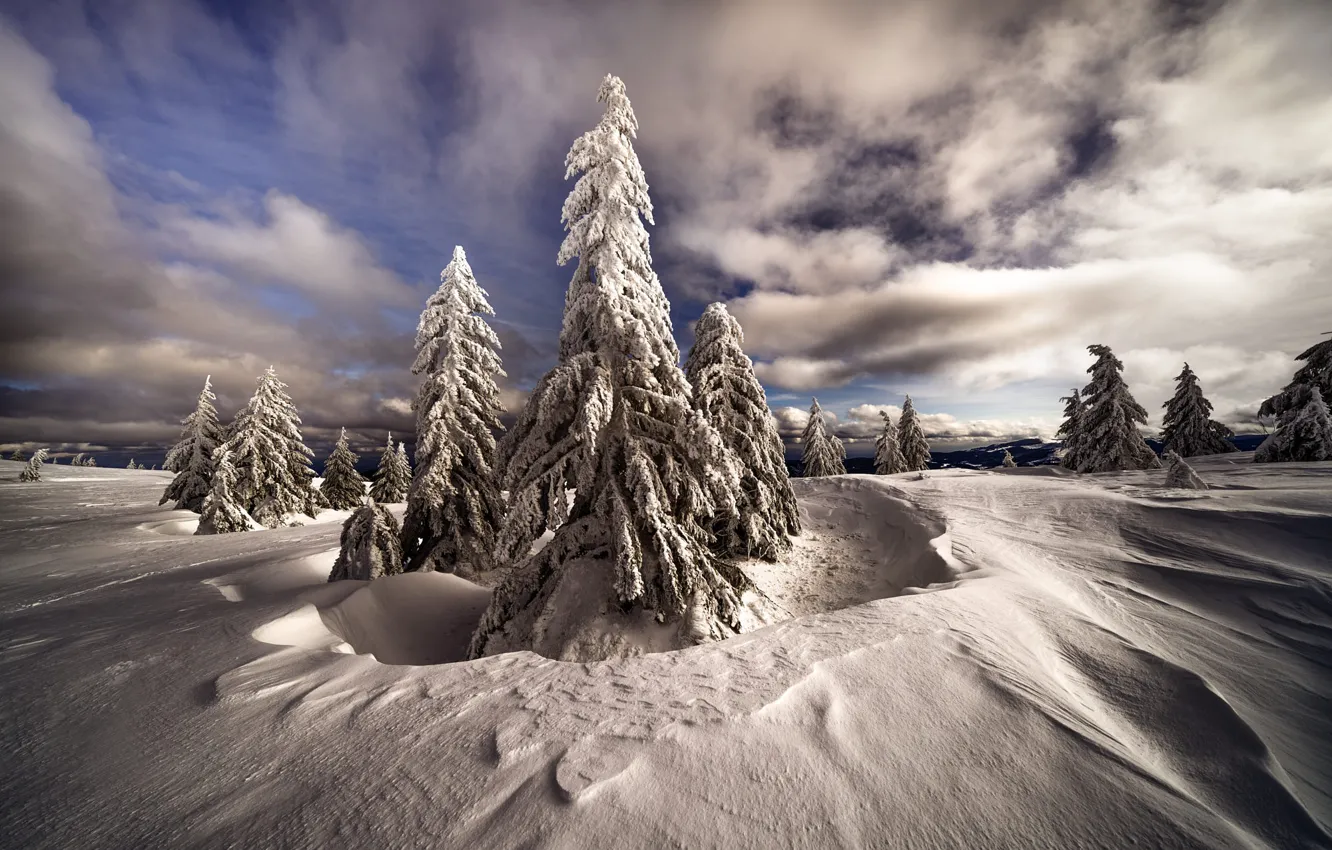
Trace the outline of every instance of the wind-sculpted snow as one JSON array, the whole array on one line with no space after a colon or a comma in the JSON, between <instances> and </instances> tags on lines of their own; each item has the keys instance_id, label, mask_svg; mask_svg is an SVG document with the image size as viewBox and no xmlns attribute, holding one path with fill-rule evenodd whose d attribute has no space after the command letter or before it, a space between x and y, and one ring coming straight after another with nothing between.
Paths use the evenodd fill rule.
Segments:
<instances>
[{"instance_id":1,"label":"wind-sculpted snow","mask_svg":"<svg viewBox=\"0 0 1332 850\"><path fill-rule=\"evenodd\" d=\"M153 507L167 474L119 471L113 481L70 482L85 470L48 467L42 483L18 484L18 463L0 463L0 602L6 634L0 662L0 717L16 753L0 780L0 835L15 846L864 847L1328 847L1332 813L1332 463L1250 465L1247 453L1191 460L1208 491L1166 489L1163 470L1077 477L1049 468L795 481L804 529L788 562L755 579L795 615L785 622L718 643L596 664L563 663L520 651L463 663L405 666L376 658L368 643L425 629L410 606L430 597L444 621L479 603L485 591L454 576L427 574L325 584L339 529L335 523L205 538L166 537L136 526L181 515Z\"/></svg>"}]
</instances>

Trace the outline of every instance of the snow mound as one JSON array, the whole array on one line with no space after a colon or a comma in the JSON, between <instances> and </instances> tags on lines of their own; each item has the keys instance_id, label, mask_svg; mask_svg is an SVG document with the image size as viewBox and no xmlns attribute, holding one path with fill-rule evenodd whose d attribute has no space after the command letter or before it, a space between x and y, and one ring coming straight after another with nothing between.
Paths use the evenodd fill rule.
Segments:
<instances>
[{"instance_id":1,"label":"snow mound","mask_svg":"<svg viewBox=\"0 0 1332 850\"><path fill-rule=\"evenodd\" d=\"M383 664L404 665L438 664L466 660L469 640L489 601L490 592L452 574L433 572L391 575L368 583L341 602L318 612L324 625L361 654L370 654Z\"/></svg>"},{"instance_id":2,"label":"snow mound","mask_svg":"<svg viewBox=\"0 0 1332 850\"><path fill-rule=\"evenodd\" d=\"M166 536L193 536L198 528L199 516L193 513L189 516L180 518L144 523L137 526L139 530Z\"/></svg>"}]
</instances>

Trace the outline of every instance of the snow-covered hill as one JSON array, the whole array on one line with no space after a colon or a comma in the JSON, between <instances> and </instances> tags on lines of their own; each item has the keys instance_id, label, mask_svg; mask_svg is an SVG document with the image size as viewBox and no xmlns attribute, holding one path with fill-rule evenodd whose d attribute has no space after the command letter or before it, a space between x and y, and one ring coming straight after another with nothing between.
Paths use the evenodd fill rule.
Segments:
<instances>
[{"instance_id":1,"label":"snow-covered hill","mask_svg":"<svg viewBox=\"0 0 1332 850\"><path fill-rule=\"evenodd\" d=\"M605 663L560 663L524 652L455 664L489 591L440 573L327 585L341 516L330 511L305 528L191 538L191 515L155 507L169 473L46 466L41 484L18 484L19 464L0 461L0 714L7 750L0 773L0 844L17 847L987 847L1329 847L1332 817L1332 463L1254 466L1245 454L1196 460L1208 492L1161 490L1162 471L1077 477L1049 467L795 481L806 531L785 563L753 566L757 583L792 619L726 642Z\"/></svg>"}]
</instances>

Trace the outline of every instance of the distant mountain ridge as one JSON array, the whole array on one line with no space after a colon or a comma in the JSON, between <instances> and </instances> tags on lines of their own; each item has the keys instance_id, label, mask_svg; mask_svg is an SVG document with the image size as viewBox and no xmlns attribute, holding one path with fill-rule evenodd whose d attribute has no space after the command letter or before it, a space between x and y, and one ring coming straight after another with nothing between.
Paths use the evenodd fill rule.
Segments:
<instances>
[{"instance_id":1,"label":"distant mountain ridge","mask_svg":"<svg viewBox=\"0 0 1332 850\"><path fill-rule=\"evenodd\" d=\"M1046 442L1038 438L1027 438L1019 440L966 449L944 452L931 451L930 469L960 468L973 469L987 469L1001 466L1005 449L1009 450L1019 467L1057 464L1056 452L1062 447L1062 441ZM1262 434L1252 435L1240 435L1228 439L1239 451L1253 451L1267 436ZM848 473L869 474L874 472L872 457L847 457L846 464ZM791 475L798 475L800 470L799 460L787 459L787 465ZM1163 450L1163 445L1159 440L1148 438L1146 443L1159 455Z\"/></svg>"}]
</instances>

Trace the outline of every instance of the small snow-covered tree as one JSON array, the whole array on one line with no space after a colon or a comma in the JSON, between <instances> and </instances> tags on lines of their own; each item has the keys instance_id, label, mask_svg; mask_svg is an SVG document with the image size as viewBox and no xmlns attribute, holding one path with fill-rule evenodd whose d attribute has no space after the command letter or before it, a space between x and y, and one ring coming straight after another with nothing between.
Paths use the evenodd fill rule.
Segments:
<instances>
[{"instance_id":1,"label":"small snow-covered tree","mask_svg":"<svg viewBox=\"0 0 1332 850\"><path fill-rule=\"evenodd\" d=\"M212 462L213 474L208 495L204 501L195 535L231 533L247 531L261 527L235 497L234 490L237 479L237 471L231 461L230 451L225 444L217 449Z\"/></svg>"},{"instance_id":2,"label":"small snow-covered tree","mask_svg":"<svg viewBox=\"0 0 1332 850\"><path fill-rule=\"evenodd\" d=\"M412 406L416 415L416 465L406 497L407 505L403 525L403 554L409 571L485 572L493 567L498 531L506 510L497 481L495 432L502 429L499 417L503 411L496 379L504 376L499 354L500 341L484 317L494 315L485 290L481 288L461 246L456 246L435 293L429 298L418 323L413 373L425 376Z\"/></svg>"},{"instance_id":3,"label":"small snow-covered tree","mask_svg":"<svg viewBox=\"0 0 1332 850\"><path fill-rule=\"evenodd\" d=\"M1063 444L1060 454L1060 466L1076 471L1079 467L1082 456L1082 418L1085 407L1080 391L1075 388L1070 391L1070 395L1059 399L1065 402L1064 419L1056 434Z\"/></svg>"},{"instance_id":4,"label":"small snow-covered tree","mask_svg":"<svg viewBox=\"0 0 1332 850\"><path fill-rule=\"evenodd\" d=\"M1005 468L1017 468L1017 463L1013 457L1009 449L1005 448L1001 464Z\"/></svg>"},{"instance_id":5,"label":"small snow-covered tree","mask_svg":"<svg viewBox=\"0 0 1332 850\"><path fill-rule=\"evenodd\" d=\"M128 463L126 467L127 470L136 470L140 468L133 458L131 458Z\"/></svg>"},{"instance_id":6,"label":"small snow-covered tree","mask_svg":"<svg viewBox=\"0 0 1332 850\"><path fill-rule=\"evenodd\" d=\"M880 434L876 440L876 451L874 459L875 472L882 475L899 473L907 471L907 464L899 443L897 429L887 412L879 411L884 423Z\"/></svg>"},{"instance_id":7,"label":"small snow-covered tree","mask_svg":"<svg viewBox=\"0 0 1332 850\"><path fill-rule=\"evenodd\" d=\"M175 508L199 512L211 486L213 453L224 438L214 403L216 397L211 388L211 376L207 376L193 412L184 421L181 439L167 454L163 468L178 474L167 487L158 505L174 501Z\"/></svg>"},{"instance_id":8,"label":"small snow-covered tree","mask_svg":"<svg viewBox=\"0 0 1332 850\"><path fill-rule=\"evenodd\" d=\"M70 465L77 466L84 466L84 459L85 455L82 453L78 453L70 460Z\"/></svg>"},{"instance_id":9,"label":"small snow-covered tree","mask_svg":"<svg viewBox=\"0 0 1332 850\"><path fill-rule=\"evenodd\" d=\"M1318 343L1295 356L1297 361L1304 361L1304 365L1296 371L1291 380L1281 392L1264 401L1258 412L1259 417L1280 416L1288 408L1301 408L1308 402L1306 387L1317 386L1325 402L1332 398L1332 338Z\"/></svg>"},{"instance_id":10,"label":"small snow-covered tree","mask_svg":"<svg viewBox=\"0 0 1332 850\"><path fill-rule=\"evenodd\" d=\"M931 458L929 447L911 398L908 394L903 404L902 411L898 426L898 440L906 465L906 471L921 471L927 469Z\"/></svg>"},{"instance_id":11,"label":"small snow-covered tree","mask_svg":"<svg viewBox=\"0 0 1332 850\"><path fill-rule=\"evenodd\" d=\"M752 362L743 350L743 332L739 323L720 302L709 305L695 327L695 342L686 360L685 373L691 387L694 408L711 424L735 458L740 472L740 489L736 496L737 511L713 523L717 551L723 554L757 557L771 561L791 546L788 535L800 533L798 509L785 463L783 444L767 404L765 391L754 375Z\"/></svg>"},{"instance_id":12,"label":"small snow-covered tree","mask_svg":"<svg viewBox=\"0 0 1332 850\"><path fill-rule=\"evenodd\" d=\"M329 577L330 582L341 580L359 580L366 581L402 572L401 530L396 519L386 506L377 504L372 497L367 503L358 507L344 523L340 539L340 550Z\"/></svg>"},{"instance_id":13,"label":"small snow-covered tree","mask_svg":"<svg viewBox=\"0 0 1332 850\"><path fill-rule=\"evenodd\" d=\"M40 466L46 460L48 453L46 448L38 449L28 461L27 466L20 473L19 480L23 482L35 482L41 480L41 473Z\"/></svg>"},{"instance_id":14,"label":"small snow-covered tree","mask_svg":"<svg viewBox=\"0 0 1332 850\"><path fill-rule=\"evenodd\" d=\"M85 462L85 466L93 467L97 466L96 458L90 456Z\"/></svg>"},{"instance_id":15,"label":"small snow-covered tree","mask_svg":"<svg viewBox=\"0 0 1332 850\"><path fill-rule=\"evenodd\" d=\"M1221 424L1210 419L1212 405L1204 396L1196 376L1186 362L1177 380L1177 388L1174 396L1163 405L1166 410L1161 438L1167 449L1185 457L1233 452L1237 449L1225 438L1232 433Z\"/></svg>"},{"instance_id":16,"label":"small snow-covered tree","mask_svg":"<svg viewBox=\"0 0 1332 850\"><path fill-rule=\"evenodd\" d=\"M396 448L390 433L383 451L371 491L371 497L380 504L390 504L404 501L411 481L411 473L404 449L400 444Z\"/></svg>"},{"instance_id":17,"label":"small snow-covered tree","mask_svg":"<svg viewBox=\"0 0 1332 850\"><path fill-rule=\"evenodd\" d=\"M1320 388L1314 384L1294 388L1287 388L1278 421L1277 430L1260 445L1254 455L1254 462L1312 462L1332 459L1332 419Z\"/></svg>"},{"instance_id":18,"label":"small snow-covered tree","mask_svg":"<svg viewBox=\"0 0 1332 850\"><path fill-rule=\"evenodd\" d=\"M1077 472L1099 472L1152 469L1161 467L1159 460L1138 431L1136 424L1146 424L1146 411L1132 396L1121 375L1123 364L1106 345L1091 345L1087 349L1098 359L1088 370L1093 377L1082 393L1085 405L1079 424L1078 447L1080 451Z\"/></svg>"},{"instance_id":19,"label":"small snow-covered tree","mask_svg":"<svg viewBox=\"0 0 1332 850\"><path fill-rule=\"evenodd\" d=\"M15 449L11 455L10 460L22 462L28 459L24 452L20 449Z\"/></svg>"},{"instance_id":20,"label":"small snow-covered tree","mask_svg":"<svg viewBox=\"0 0 1332 850\"><path fill-rule=\"evenodd\" d=\"M301 420L284 384L277 377L271 365L260 378L254 394L232 423L225 445L236 471L232 494L235 501L263 526L274 529L292 515L302 512L314 517L316 506L312 483L314 474L310 466L312 452L303 441L299 427Z\"/></svg>"},{"instance_id":21,"label":"small snow-covered tree","mask_svg":"<svg viewBox=\"0 0 1332 850\"><path fill-rule=\"evenodd\" d=\"M1207 486L1180 454L1168 449L1163 456L1167 466L1164 487L1182 489L1207 489Z\"/></svg>"},{"instance_id":22,"label":"small snow-covered tree","mask_svg":"<svg viewBox=\"0 0 1332 850\"><path fill-rule=\"evenodd\" d=\"M845 474L845 447L841 440L828 432L821 407L815 397L812 402L807 423L802 434L802 477L821 477Z\"/></svg>"},{"instance_id":23,"label":"small snow-covered tree","mask_svg":"<svg viewBox=\"0 0 1332 850\"><path fill-rule=\"evenodd\" d=\"M359 457L349 448L345 426L336 444L325 464L323 480L320 489L329 507L336 510L343 510L355 508L361 505L365 498L365 480L355 467Z\"/></svg>"},{"instance_id":24,"label":"small snow-covered tree","mask_svg":"<svg viewBox=\"0 0 1332 850\"><path fill-rule=\"evenodd\" d=\"M651 265L648 236L640 217L652 222L646 180L632 145L638 125L621 80L607 75L597 97L607 107L599 125L575 141L566 160L566 177L580 175L562 210L567 233L558 258L562 264L577 256L578 266L567 292L558 363L536 386L516 424L502 444L500 462L511 500L500 542L501 553L522 562L497 588L470 645L473 658L514 647L586 658L626 651L614 624L647 611L661 624L675 624L674 639L682 645L736 633L741 627L741 593L753 586L742 571L711 553L710 524L736 511L737 470L719 435L691 405L689 384L680 368L666 297ZM555 536L535 555L527 556L533 541L548 527ZM568 488L576 490L571 507L565 499Z\"/></svg>"}]
</instances>

